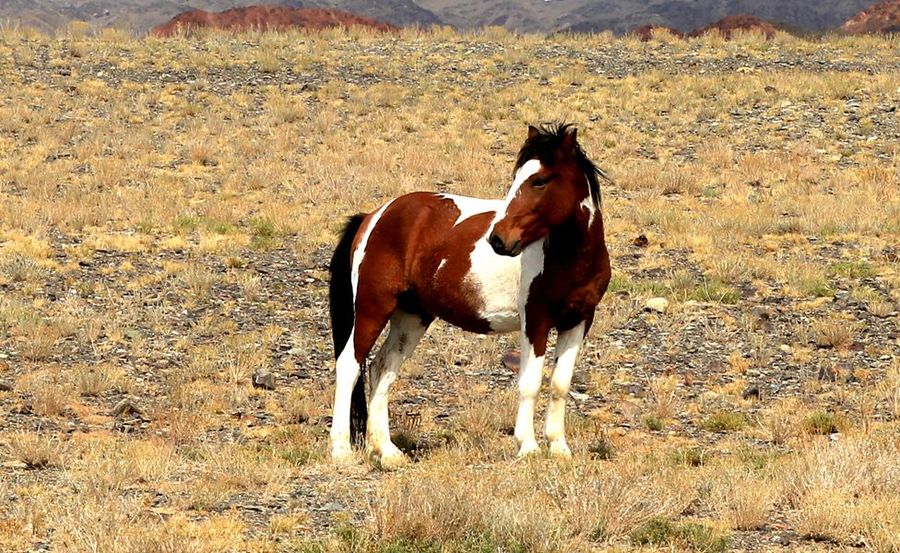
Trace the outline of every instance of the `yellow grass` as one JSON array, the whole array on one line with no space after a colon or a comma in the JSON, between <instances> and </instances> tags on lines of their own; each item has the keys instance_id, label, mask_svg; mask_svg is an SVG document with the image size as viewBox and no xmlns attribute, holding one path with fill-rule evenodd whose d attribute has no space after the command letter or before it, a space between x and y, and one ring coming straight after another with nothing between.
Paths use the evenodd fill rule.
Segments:
<instances>
[{"instance_id":1,"label":"yellow grass","mask_svg":"<svg viewBox=\"0 0 900 553\"><path fill-rule=\"evenodd\" d=\"M461 35L447 28L382 36L362 30L159 39L74 25L56 37L0 27L0 380L10 391L0 391L0 550L121 551L575 551L653 547L718 551L731 539L761 547L786 524L799 548L863 546L883 552L900 549L897 424L900 419L900 344L895 337L900 286L900 154L896 114L900 85L897 71L852 69L861 60L873 67L896 67L897 38L835 37L812 43L781 34L769 43L752 34L684 41L658 32L649 43L603 35L518 36L497 27ZM577 374L567 422L574 460L514 459L511 430L517 398L499 358L515 345L511 337L476 338L436 324L405 368L391 398L394 429L417 461L397 473L382 473L365 464L337 470L327 460L332 375L325 268L343 219L410 190L435 190L492 198L504 195L527 124L564 120L577 124L584 149L616 179L602 193L615 278L598 314ZM775 68L771 60L807 58L849 63L849 72ZM689 61L740 60L734 71L692 70ZM276 391L253 388L253 374L264 369L278 375ZM672 304L664 315L642 311L646 298L665 295ZM597 70L597 52L620 61L614 75ZM122 399L133 401L140 413L112 413ZM773 312L769 323L749 314L762 304ZM649 238L645 249L631 244L640 233ZM838 376L819 379L822 366Z\"/></svg>"}]
</instances>

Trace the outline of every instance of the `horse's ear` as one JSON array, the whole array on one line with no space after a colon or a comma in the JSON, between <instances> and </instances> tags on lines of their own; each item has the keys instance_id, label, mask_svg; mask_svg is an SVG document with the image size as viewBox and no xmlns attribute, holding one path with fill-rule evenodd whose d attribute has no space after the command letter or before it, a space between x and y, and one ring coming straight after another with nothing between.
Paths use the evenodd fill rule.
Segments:
<instances>
[{"instance_id":1,"label":"horse's ear","mask_svg":"<svg viewBox=\"0 0 900 553\"><path fill-rule=\"evenodd\" d=\"M533 125L529 125L528 130L528 140L533 139L539 135L540 134L540 130L534 126Z\"/></svg>"},{"instance_id":2,"label":"horse's ear","mask_svg":"<svg viewBox=\"0 0 900 553\"><path fill-rule=\"evenodd\" d=\"M562 143L563 151L570 152L574 151L577 145L577 128L573 127L566 131Z\"/></svg>"}]
</instances>

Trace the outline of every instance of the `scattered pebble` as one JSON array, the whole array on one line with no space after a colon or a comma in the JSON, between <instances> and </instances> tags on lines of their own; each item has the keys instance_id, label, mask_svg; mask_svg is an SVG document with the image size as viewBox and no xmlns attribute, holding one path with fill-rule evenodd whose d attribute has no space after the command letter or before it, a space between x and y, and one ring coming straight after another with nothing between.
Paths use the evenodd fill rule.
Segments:
<instances>
[{"instance_id":1,"label":"scattered pebble","mask_svg":"<svg viewBox=\"0 0 900 553\"><path fill-rule=\"evenodd\" d=\"M276 386L276 378L274 374L267 371L262 370L257 372L253 375L252 382L253 387L268 390L275 390Z\"/></svg>"},{"instance_id":2,"label":"scattered pebble","mask_svg":"<svg viewBox=\"0 0 900 553\"><path fill-rule=\"evenodd\" d=\"M123 399L115 405L111 412L112 416L117 417L125 417L137 415L141 415L142 411L135 403L128 399Z\"/></svg>"},{"instance_id":3,"label":"scattered pebble","mask_svg":"<svg viewBox=\"0 0 900 553\"><path fill-rule=\"evenodd\" d=\"M666 298L660 297L655 297L647 300L645 304L645 309L661 313L665 313L669 306L669 302Z\"/></svg>"}]
</instances>

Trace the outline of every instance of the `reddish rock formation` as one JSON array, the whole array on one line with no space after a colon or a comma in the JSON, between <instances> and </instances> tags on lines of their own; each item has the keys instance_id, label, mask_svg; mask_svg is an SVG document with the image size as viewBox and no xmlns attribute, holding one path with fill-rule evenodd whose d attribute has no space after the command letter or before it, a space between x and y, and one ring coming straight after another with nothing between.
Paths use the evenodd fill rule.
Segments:
<instances>
[{"instance_id":1,"label":"reddish rock formation","mask_svg":"<svg viewBox=\"0 0 900 553\"><path fill-rule=\"evenodd\" d=\"M672 35L680 38L685 36L684 34L676 29L667 26L650 24L639 27L633 30L632 34L638 36L642 42L646 42L652 39L653 33L660 30L666 31Z\"/></svg>"},{"instance_id":2,"label":"reddish rock formation","mask_svg":"<svg viewBox=\"0 0 900 553\"><path fill-rule=\"evenodd\" d=\"M900 0L885 0L877 3L860 12L846 22L841 27L842 31L853 34L870 33L900 33Z\"/></svg>"},{"instance_id":3,"label":"reddish rock formation","mask_svg":"<svg viewBox=\"0 0 900 553\"><path fill-rule=\"evenodd\" d=\"M235 8L216 13L199 10L192 10L180 14L165 24L153 28L150 32L153 36L165 37L180 32L188 33L201 28L221 29L235 31L258 30L283 30L295 27L314 29L337 27L349 27L354 25L371 27L381 31L397 30L397 27L340 10L309 8L294 8L283 6L259 5Z\"/></svg>"},{"instance_id":4,"label":"reddish rock formation","mask_svg":"<svg viewBox=\"0 0 900 553\"><path fill-rule=\"evenodd\" d=\"M704 27L695 30L688 34L689 37L698 37L717 30L722 34L725 39L730 39L732 34L735 30L754 31L759 32L765 35L767 39L773 38L778 29L771 23L753 16L743 15L726 16L718 21Z\"/></svg>"}]
</instances>

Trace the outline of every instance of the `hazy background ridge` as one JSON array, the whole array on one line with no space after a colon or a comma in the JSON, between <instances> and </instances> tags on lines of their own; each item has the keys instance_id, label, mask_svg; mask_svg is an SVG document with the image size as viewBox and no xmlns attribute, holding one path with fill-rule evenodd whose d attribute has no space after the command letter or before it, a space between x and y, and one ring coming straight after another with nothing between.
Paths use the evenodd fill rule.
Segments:
<instances>
[{"instance_id":1,"label":"hazy background ridge","mask_svg":"<svg viewBox=\"0 0 900 553\"><path fill-rule=\"evenodd\" d=\"M564 30L625 32L645 24L666 25L685 31L710 23L727 15L746 13L795 28L817 31L837 27L860 10L871 4L871 0L655 0L649 2L635 0L381 0L288 0L280 3L295 7L325 7L338 8L400 26L445 24L465 28L499 25L521 32L550 32ZM214 11L266 2L223 0L5 0L0 7L0 21L48 30L61 27L74 20L85 20L101 26L123 27L142 33L186 10L197 8Z\"/></svg>"}]
</instances>

